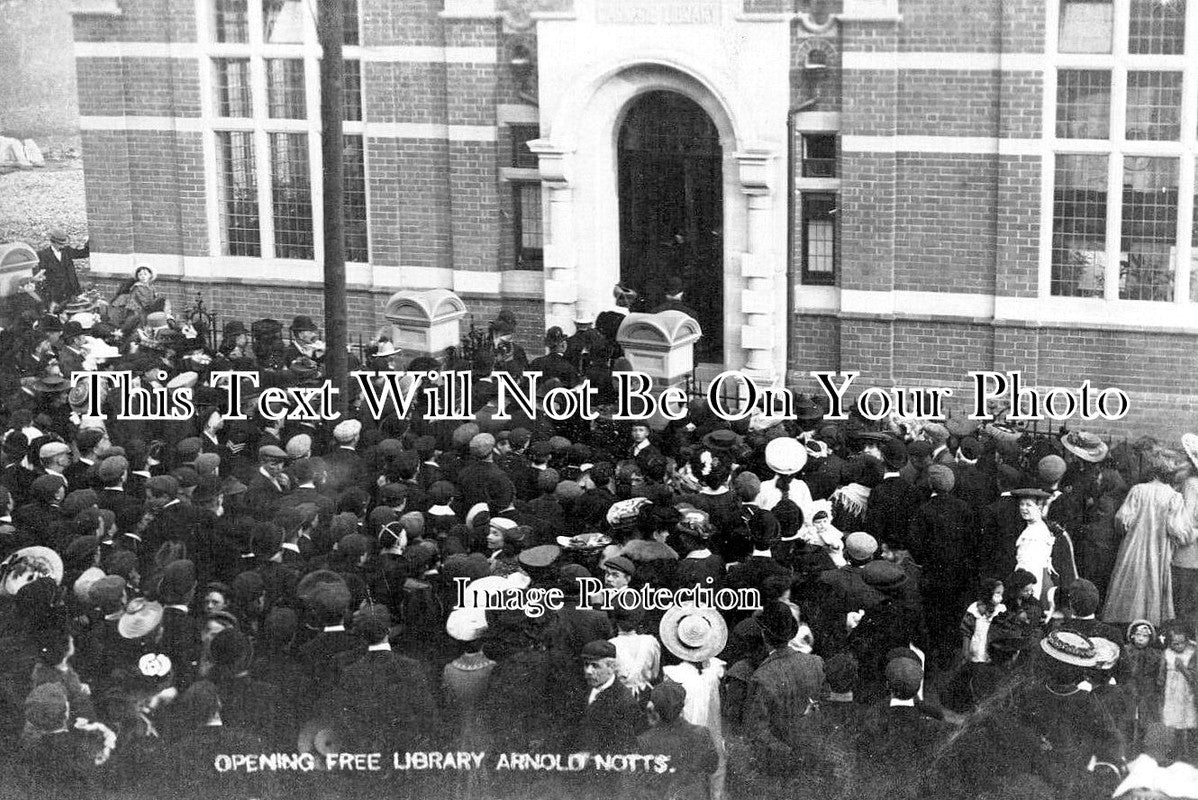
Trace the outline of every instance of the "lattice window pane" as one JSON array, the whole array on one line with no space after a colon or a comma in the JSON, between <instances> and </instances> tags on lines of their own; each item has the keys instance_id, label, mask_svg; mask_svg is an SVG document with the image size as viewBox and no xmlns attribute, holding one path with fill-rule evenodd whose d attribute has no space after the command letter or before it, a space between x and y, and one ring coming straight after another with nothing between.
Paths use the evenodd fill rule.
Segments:
<instances>
[{"instance_id":1,"label":"lattice window pane","mask_svg":"<svg viewBox=\"0 0 1198 800\"><path fill-rule=\"evenodd\" d=\"M343 0L343 45L360 45L360 17L358 0Z\"/></svg>"},{"instance_id":2,"label":"lattice window pane","mask_svg":"<svg viewBox=\"0 0 1198 800\"><path fill-rule=\"evenodd\" d=\"M531 152L527 146L528 142L536 140L539 136L539 127L535 125L513 125L509 128L511 137L512 147L511 166L515 168L538 168L539 164L537 155Z\"/></svg>"},{"instance_id":3,"label":"lattice window pane","mask_svg":"<svg viewBox=\"0 0 1198 800\"><path fill-rule=\"evenodd\" d=\"M304 65L302 59L270 59L265 61L267 70L268 110L270 118L306 119L306 107Z\"/></svg>"},{"instance_id":4,"label":"lattice window pane","mask_svg":"<svg viewBox=\"0 0 1198 800\"><path fill-rule=\"evenodd\" d=\"M1111 93L1111 73L1107 70L1083 70L1063 69L1058 71L1056 126L1056 135L1060 138L1109 139L1110 131Z\"/></svg>"},{"instance_id":5,"label":"lattice window pane","mask_svg":"<svg viewBox=\"0 0 1198 800\"><path fill-rule=\"evenodd\" d=\"M268 44L291 43L302 43L304 39L304 14L307 13L304 0L262 0L263 18L263 41Z\"/></svg>"},{"instance_id":6,"label":"lattice window pane","mask_svg":"<svg viewBox=\"0 0 1198 800\"><path fill-rule=\"evenodd\" d=\"M214 0L213 7L213 33L215 41L225 43L244 43L248 41L248 0Z\"/></svg>"},{"instance_id":7,"label":"lattice window pane","mask_svg":"<svg viewBox=\"0 0 1198 800\"><path fill-rule=\"evenodd\" d=\"M803 283L831 285L834 281L836 265L836 224L837 196L830 193L805 193L802 199L802 227Z\"/></svg>"},{"instance_id":8,"label":"lattice window pane","mask_svg":"<svg viewBox=\"0 0 1198 800\"><path fill-rule=\"evenodd\" d=\"M354 59L345 59L344 64L344 94L343 109L344 119L348 121L362 121L362 85L361 62Z\"/></svg>"},{"instance_id":9,"label":"lattice window pane","mask_svg":"<svg viewBox=\"0 0 1198 800\"><path fill-rule=\"evenodd\" d=\"M369 263L369 248L367 218L367 202L364 146L363 136L358 135L345 135L343 153L344 177L344 199L343 210L345 253L346 260L350 262Z\"/></svg>"},{"instance_id":10,"label":"lattice window pane","mask_svg":"<svg viewBox=\"0 0 1198 800\"><path fill-rule=\"evenodd\" d=\"M249 59L229 58L214 59L216 91L217 95L216 102L218 115L224 117L248 118L252 116L252 100Z\"/></svg>"},{"instance_id":11,"label":"lattice window pane","mask_svg":"<svg viewBox=\"0 0 1198 800\"><path fill-rule=\"evenodd\" d=\"M1113 35L1113 3L1109 0L1061 0L1058 48L1061 53L1110 53L1112 49Z\"/></svg>"},{"instance_id":12,"label":"lattice window pane","mask_svg":"<svg viewBox=\"0 0 1198 800\"><path fill-rule=\"evenodd\" d=\"M1173 158L1134 156L1124 156L1120 278L1120 298L1127 299L1169 301L1173 298L1176 255L1178 203L1178 160Z\"/></svg>"},{"instance_id":13,"label":"lattice window pane","mask_svg":"<svg viewBox=\"0 0 1198 800\"><path fill-rule=\"evenodd\" d=\"M1130 9L1128 52L1132 54L1182 54L1184 50L1186 0L1131 0Z\"/></svg>"},{"instance_id":14,"label":"lattice window pane","mask_svg":"<svg viewBox=\"0 0 1198 800\"><path fill-rule=\"evenodd\" d=\"M1177 141L1180 136L1180 119L1182 95L1182 74L1178 72L1146 71L1129 71L1127 77L1127 109L1126 138L1132 140Z\"/></svg>"},{"instance_id":15,"label":"lattice window pane","mask_svg":"<svg viewBox=\"0 0 1198 800\"><path fill-rule=\"evenodd\" d=\"M1107 232L1106 228L1108 155L1057 155L1055 163L1051 290L1053 296L1101 297L1104 293L1106 264Z\"/></svg>"},{"instance_id":16,"label":"lattice window pane","mask_svg":"<svg viewBox=\"0 0 1198 800\"><path fill-rule=\"evenodd\" d=\"M216 132L220 161L220 169L218 175L220 206L222 249L226 256L261 256L258 200L253 139L253 133L245 131Z\"/></svg>"},{"instance_id":17,"label":"lattice window pane","mask_svg":"<svg viewBox=\"0 0 1198 800\"><path fill-rule=\"evenodd\" d=\"M314 259L312 202L308 156L308 139L305 133L270 133L272 177L272 206L274 222L276 255L281 258Z\"/></svg>"},{"instance_id":18,"label":"lattice window pane","mask_svg":"<svg viewBox=\"0 0 1198 800\"><path fill-rule=\"evenodd\" d=\"M543 262L543 238L541 188L540 183L517 183L514 187L517 269L539 269Z\"/></svg>"}]
</instances>

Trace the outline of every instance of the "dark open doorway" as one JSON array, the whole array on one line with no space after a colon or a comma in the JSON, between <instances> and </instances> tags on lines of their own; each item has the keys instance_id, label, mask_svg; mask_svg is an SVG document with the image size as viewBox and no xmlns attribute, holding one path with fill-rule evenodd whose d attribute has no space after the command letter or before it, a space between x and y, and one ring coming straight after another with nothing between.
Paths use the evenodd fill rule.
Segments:
<instances>
[{"instance_id":1,"label":"dark open doorway","mask_svg":"<svg viewBox=\"0 0 1198 800\"><path fill-rule=\"evenodd\" d=\"M661 305L672 282L679 281L684 291L682 304L692 309L703 330L703 337L696 347L695 356L697 362L721 362L723 355L723 240L722 154L718 132L710 117L698 104L677 92L657 91L640 96L631 106L619 133L618 150L621 282L640 291L649 311Z\"/></svg>"}]
</instances>

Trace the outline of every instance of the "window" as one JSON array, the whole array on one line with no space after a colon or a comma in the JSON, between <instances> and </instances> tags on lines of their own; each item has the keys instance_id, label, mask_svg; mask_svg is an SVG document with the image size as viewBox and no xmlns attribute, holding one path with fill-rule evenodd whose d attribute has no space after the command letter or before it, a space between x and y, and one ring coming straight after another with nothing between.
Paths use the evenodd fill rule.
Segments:
<instances>
[{"instance_id":1,"label":"window","mask_svg":"<svg viewBox=\"0 0 1198 800\"><path fill-rule=\"evenodd\" d=\"M307 117L305 105L306 101L306 89L304 77L304 64L302 59L267 59L266 63L267 71L268 113L271 118L282 119L303 119Z\"/></svg>"},{"instance_id":2,"label":"window","mask_svg":"<svg viewBox=\"0 0 1198 800\"><path fill-rule=\"evenodd\" d=\"M1113 7L1112 0L1062 0L1060 11L1058 49L1062 53L1110 53L1113 39Z\"/></svg>"},{"instance_id":3,"label":"window","mask_svg":"<svg viewBox=\"0 0 1198 800\"><path fill-rule=\"evenodd\" d=\"M837 195L833 193L817 192L804 192L802 199L802 279L804 284L833 285L835 276L837 255L837 233L836 229Z\"/></svg>"},{"instance_id":4,"label":"window","mask_svg":"<svg viewBox=\"0 0 1198 800\"><path fill-rule=\"evenodd\" d=\"M543 240L541 187L540 183L524 182L513 183L514 203L514 221L516 264L516 269L541 269L543 265Z\"/></svg>"},{"instance_id":5,"label":"window","mask_svg":"<svg viewBox=\"0 0 1198 800\"><path fill-rule=\"evenodd\" d=\"M248 41L248 0L215 0L214 5L213 33L215 41L223 43L244 43Z\"/></svg>"},{"instance_id":6,"label":"window","mask_svg":"<svg viewBox=\"0 0 1198 800\"><path fill-rule=\"evenodd\" d=\"M1176 141L1180 135L1180 117L1182 94L1182 76L1180 72L1136 71L1127 73L1127 89L1126 138L1130 140Z\"/></svg>"},{"instance_id":7,"label":"window","mask_svg":"<svg viewBox=\"0 0 1198 800\"><path fill-rule=\"evenodd\" d=\"M1120 299L1172 301L1175 268L1174 259L1177 241L1178 187L1178 160L1170 158L1127 156L1124 160L1120 278Z\"/></svg>"},{"instance_id":8,"label":"window","mask_svg":"<svg viewBox=\"0 0 1198 800\"><path fill-rule=\"evenodd\" d=\"M345 135L343 155L344 180L343 184L344 190L343 218L345 229L345 259L351 262L368 262L367 196L365 166L364 137L360 135Z\"/></svg>"},{"instance_id":9,"label":"window","mask_svg":"<svg viewBox=\"0 0 1198 800\"><path fill-rule=\"evenodd\" d=\"M1109 71L1099 70L1060 70L1058 74L1056 132L1057 138L1104 139L1109 138L1111 92L1111 75Z\"/></svg>"},{"instance_id":10,"label":"window","mask_svg":"<svg viewBox=\"0 0 1198 800\"><path fill-rule=\"evenodd\" d=\"M206 0L210 12L202 17L201 42L211 63L211 88L207 90L205 120L212 120L206 133L216 154L214 205L213 246L225 255L277 259L315 260L324 219L319 193L319 143L320 139L319 88L320 49L316 40L315 5L308 0ZM345 172L343 215L346 257L349 262L369 262L367 171L363 130L362 69L355 49L346 60L345 123L343 157ZM344 42L352 48L361 45L359 0L340 0L345 8Z\"/></svg>"},{"instance_id":11,"label":"window","mask_svg":"<svg viewBox=\"0 0 1198 800\"><path fill-rule=\"evenodd\" d=\"M276 255L281 258L314 259L313 238L312 194L309 176L307 133L271 133L270 137L272 189L272 210L274 219Z\"/></svg>"},{"instance_id":12,"label":"window","mask_svg":"<svg viewBox=\"0 0 1198 800\"><path fill-rule=\"evenodd\" d=\"M1194 120L1198 105L1196 56L1198 43L1186 40L1186 0L1058 0L1057 59L1054 120L1051 133L1053 174L1049 290L1053 296L1161 302L1198 300L1194 226L1188 201L1183 219L1181 197L1195 194L1191 165L1198 150L1198 130L1183 131L1182 120Z\"/></svg>"},{"instance_id":13,"label":"window","mask_svg":"<svg viewBox=\"0 0 1198 800\"><path fill-rule=\"evenodd\" d=\"M1106 266L1107 183L1107 155L1057 155L1055 169L1054 216L1051 288L1052 295L1091 297L1103 297Z\"/></svg>"},{"instance_id":14,"label":"window","mask_svg":"<svg viewBox=\"0 0 1198 800\"><path fill-rule=\"evenodd\" d=\"M1153 54L1174 55L1183 53L1185 33L1186 0L1131 0L1128 43L1128 52L1134 54Z\"/></svg>"},{"instance_id":15,"label":"window","mask_svg":"<svg viewBox=\"0 0 1198 800\"><path fill-rule=\"evenodd\" d=\"M260 243L257 182L252 133L244 131L230 131L217 133L220 168L218 179L220 203L220 215L225 254L236 256L257 256L261 254Z\"/></svg>"},{"instance_id":16,"label":"window","mask_svg":"<svg viewBox=\"0 0 1198 800\"><path fill-rule=\"evenodd\" d=\"M837 174L837 137L833 134L802 134L802 175L806 178L834 178Z\"/></svg>"},{"instance_id":17,"label":"window","mask_svg":"<svg viewBox=\"0 0 1198 800\"><path fill-rule=\"evenodd\" d=\"M528 147L528 142L536 140L539 136L539 127L535 125L512 125L510 128L512 145L511 166L517 168L537 169L539 167L538 158Z\"/></svg>"},{"instance_id":18,"label":"window","mask_svg":"<svg viewBox=\"0 0 1198 800\"><path fill-rule=\"evenodd\" d=\"M355 59L344 59L344 78L343 117L345 121L362 121L362 95L361 62Z\"/></svg>"},{"instance_id":19,"label":"window","mask_svg":"<svg viewBox=\"0 0 1198 800\"><path fill-rule=\"evenodd\" d=\"M248 58L214 58L214 67L216 72L217 110L220 116L243 118L252 116L252 99L250 73L250 63Z\"/></svg>"}]
</instances>

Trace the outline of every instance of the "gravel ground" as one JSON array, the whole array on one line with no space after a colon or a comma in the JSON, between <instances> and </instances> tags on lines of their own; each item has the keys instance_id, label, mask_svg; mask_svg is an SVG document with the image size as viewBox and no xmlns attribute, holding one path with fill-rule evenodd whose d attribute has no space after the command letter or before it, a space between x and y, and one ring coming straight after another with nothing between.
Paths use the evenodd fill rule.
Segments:
<instances>
[{"instance_id":1,"label":"gravel ground","mask_svg":"<svg viewBox=\"0 0 1198 800\"><path fill-rule=\"evenodd\" d=\"M45 246L49 229L56 226L64 228L73 245L80 245L88 237L82 164L75 149L64 149L55 153L47 152L47 167L12 171L0 174L0 242L24 241L37 249Z\"/></svg>"}]
</instances>

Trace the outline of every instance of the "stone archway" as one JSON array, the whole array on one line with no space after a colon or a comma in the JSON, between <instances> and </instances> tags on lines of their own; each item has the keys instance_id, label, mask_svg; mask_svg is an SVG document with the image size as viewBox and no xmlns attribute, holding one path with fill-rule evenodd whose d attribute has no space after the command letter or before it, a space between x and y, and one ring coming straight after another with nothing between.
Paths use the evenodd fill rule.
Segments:
<instances>
[{"instance_id":1,"label":"stone archway","mask_svg":"<svg viewBox=\"0 0 1198 800\"><path fill-rule=\"evenodd\" d=\"M723 242L723 367L743 370L759 382L775 382L784 379L786 359L785 205L778 189L785 186L784 137L777 145L760 143L750 110L732 87L721 88L696 65L664 57L647 56L628 63L603 66L580 75L552 113L547 134L529 146L539 157L541 177L548 189L545 292L546 324L571 329L578 304L595 311L613 307L612 288L619 278L620 262L618 167L618 135L626 114L638 98L650 92L672 92L690 99L705 112L717 129L722 154Z\"/></svg>"}]
</instances>

